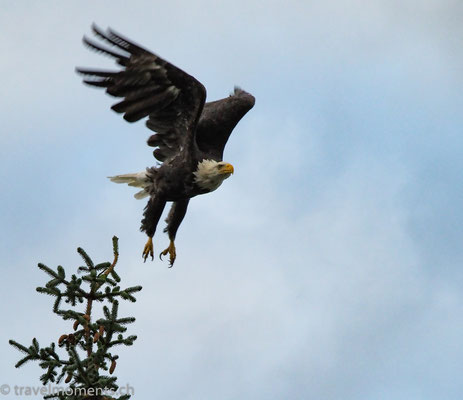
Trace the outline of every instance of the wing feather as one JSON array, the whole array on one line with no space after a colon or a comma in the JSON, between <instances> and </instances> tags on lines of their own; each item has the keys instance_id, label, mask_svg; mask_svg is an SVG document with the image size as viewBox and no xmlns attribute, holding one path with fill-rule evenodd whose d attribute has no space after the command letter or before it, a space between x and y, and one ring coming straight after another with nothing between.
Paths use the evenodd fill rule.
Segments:
<instances>
[{"instance_id":1,"label":"wing feather","mask_svg":"<svg viewBox=\"0 0 463 400\"><path fill-rule=\"evenodd\" d=\"M206 103L204 107L197 127L196 136L196 140L199 148L202 152L206 153L208 157L217 161L221 161L223 157L224 148L234 128L241 119L255 104L255 97L237 87L235 87L234 93L227 98L211 102Z\"/></svg>"},{"instance_id":2,"label":"wing feather","mask_svg":"<svg viewBox=\"0 0 463 400\"><path fill-rule=\"evenodd\" d=\"M158 147L153 154L160 161L164 161L175 156L190 143L194 143L194 134L206 99L206 91L203 85L193 77L151 52L138 45L111 29L104 31L93 24L92 30L96 37L111 48L105 47L84 37L84 43L91 49L114 58L123 68L118 71L111 71L81 68L76 69L78 73L84 75L84 83L92 86L105 88L108 94L123 99L111 107L115 112L123 114L125 120L132 122L148 117L147 127L157 133L148 140L149 146Z\"/></svg>"}]
</instances>

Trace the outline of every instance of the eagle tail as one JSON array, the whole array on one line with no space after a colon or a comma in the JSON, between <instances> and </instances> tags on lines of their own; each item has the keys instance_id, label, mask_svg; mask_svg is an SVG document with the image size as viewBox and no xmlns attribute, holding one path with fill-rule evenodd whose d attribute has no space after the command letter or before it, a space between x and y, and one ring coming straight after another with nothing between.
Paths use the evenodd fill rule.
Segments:
<instances>
[{"instance_id":1,"label":"eagle tail","mask_svg":"<svg viewBox=\"0 0 463 400\"><path fill-rule=\"evenodd\" d=\"M135 199L139 200L149 196L149 193L144 189L138 192L134 195Z\"/></svg>"},{"instance_id":2,"label":"eagle tail","mask_svg":"<svg viewBox=\"0 0 463 400\"><path fill-rule=\"evenodd\" d=\"M112 182L119 183L125 183L133 187L142 188L142 190L136 193L134 196L137 199L142 199L150 195L145 189L150 183L150 179L149 179L146 171L141 171L143 172L134 173L119 175L108 177Z\"/></svg>"}]
</instances>

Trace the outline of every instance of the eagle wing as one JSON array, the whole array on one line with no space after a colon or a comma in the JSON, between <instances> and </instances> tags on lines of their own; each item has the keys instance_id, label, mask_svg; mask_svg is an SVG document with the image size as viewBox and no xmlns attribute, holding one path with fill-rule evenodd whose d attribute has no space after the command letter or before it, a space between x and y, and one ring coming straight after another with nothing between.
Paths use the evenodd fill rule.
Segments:
<instances>
[{"instance_id":1,"label":"eagle wing","mask_svg":"<svg viewBox=\"0 0 463 400\"><path fill-rule=\"evenodd\" d=\"M99 39L109 44L110 48L105 47L84 37L83 42L92 49L115 58L116 62L123 68L118 71L101 71L92 69L76 68L77 72L85 75L84 83L94 86L106 88L107 94L124 99L111 107L115 112L123 114L124 119L129 122L134 122L148 116L146 126L157 133L148 140L149 145L157 148L153 153L156 159L162 162L173 157L193 142L195 129L205 102L206 90L204 86L193 77L151 52L143 48L110 29L104 32L94 24L91 29Z\"/></svg>"},{"instance_id":2,"label":"eagle wing","mask_svg":"<svg viewBox=\"0 0 463 400\"><path fill-rule=\"evenodd\" d=\"M255 97L237 87L235 87L234 93L227 98L211 102L206 103L203 109L197 126L196 135L196 141L199 149L207 155L207 157L218 161L222 161L224 149L230 135L237 124L241 119L255 104Z\"/></svg>"}]
</instances>

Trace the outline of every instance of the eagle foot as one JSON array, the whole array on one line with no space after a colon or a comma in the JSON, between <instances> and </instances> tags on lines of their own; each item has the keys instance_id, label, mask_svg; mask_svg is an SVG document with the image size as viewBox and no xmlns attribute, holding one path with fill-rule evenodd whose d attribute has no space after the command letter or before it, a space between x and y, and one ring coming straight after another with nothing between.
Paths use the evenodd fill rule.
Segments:
<instances>
[{"instance_id":1,"label":"eagle foot","mask_svg":"<svg viewBox=\"0 0 463 400\"><path fill-rule=\"evenodd\" d=\"M147 259L149 255L153 261L154 257L154 252L152 240L152 237L149 237L147 242L144 247L144 249L142 255L145 263Z\"/></svg>"},{"instance_id":2,"label":"eagle foot","mask_svg":"<svg viewBox=\"0 0 463 400\"><path fill-rule=\"evenodd\" d=\"M169 247L162 251L159 256L162 261L162 256L167 256L165 255L169 254L169 267L170 269L173 265L176 258L176 250L175 245L173 240L171 240L170 243Z\"/></svg>"}]
</instances>

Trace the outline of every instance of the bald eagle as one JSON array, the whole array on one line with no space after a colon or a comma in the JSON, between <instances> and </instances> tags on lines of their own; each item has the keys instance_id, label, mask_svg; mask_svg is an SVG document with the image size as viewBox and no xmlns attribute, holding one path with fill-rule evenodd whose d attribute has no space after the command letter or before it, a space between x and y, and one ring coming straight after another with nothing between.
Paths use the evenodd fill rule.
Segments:
<instances>
[{"instance_id":1,"label":"bald eagle","mask_svg":"<svg viewBox=\"0 0 463 400\"><path fill-rule=\"evenodd\" d=\"M167 226L164 231L168 233L170 244L159 256L169 255L170 268L176 259L175 236L186 213L190 198L216 190L234 171L233 165L222 160L225 146L232 131L243 116L254 106L255 97L237 87L229 97L216 101L206 103L206 89L198 80L175 66L110 29L104 31L93 24L92 31L101 42L92 41L84 36L83 41L89 48L115 59L121 69L113 71L77 68L77 72L84 75L84 84L104 88L109 95L123 99L111 107L115 112L123 114L123 118L131 123L147 117L146 125L153 133L147 141L148 146L154 147L153 155L157 161L156 165L141 172L108 177L113 181L142 189L134 197L138 199L149 197L143 216L140 229L147 234L148 239L141 255L145 262L149 255L153 259L153 237L167 201L173 203L166 219Z\"/></svg>"}]
</instances>

